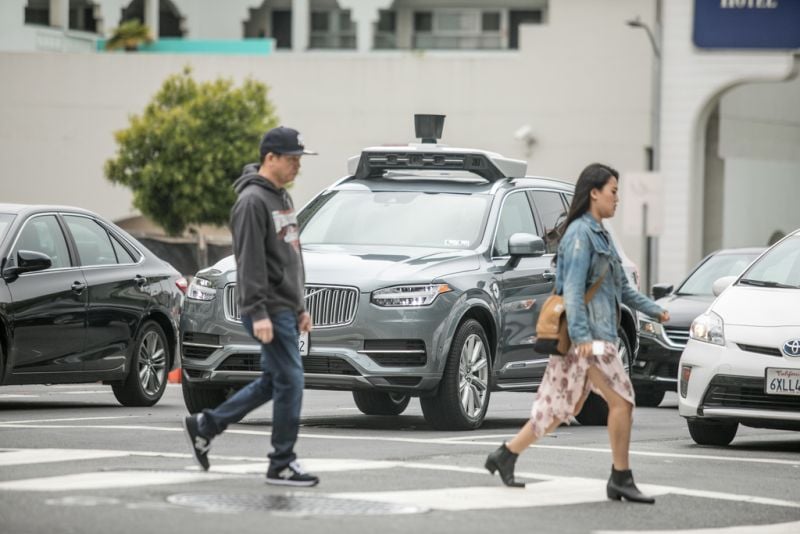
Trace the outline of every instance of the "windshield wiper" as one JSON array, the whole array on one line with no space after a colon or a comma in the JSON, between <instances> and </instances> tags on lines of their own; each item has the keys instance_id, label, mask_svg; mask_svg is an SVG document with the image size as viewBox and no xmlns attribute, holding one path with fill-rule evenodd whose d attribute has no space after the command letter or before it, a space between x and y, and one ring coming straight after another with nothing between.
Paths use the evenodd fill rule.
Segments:
<instances>
[{"instance_id":1,"label":"windshield wiper","mask_svg":"<svg viewBox=\"0 0 800 534\"><path fill-rule=\"evenodd\" d=\"M779 283L779 282L750 279L741 279L738 283L745 285L749 285L761 287L778 288L786 288L797 289L798 286L786 284Z\"/></svg>"}]
</instances>

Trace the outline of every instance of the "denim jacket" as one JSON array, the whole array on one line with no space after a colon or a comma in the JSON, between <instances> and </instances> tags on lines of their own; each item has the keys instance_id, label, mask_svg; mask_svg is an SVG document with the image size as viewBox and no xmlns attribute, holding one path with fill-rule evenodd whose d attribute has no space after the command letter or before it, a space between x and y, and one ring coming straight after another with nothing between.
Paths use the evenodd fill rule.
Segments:
<instances>
[{"instance_id":1,"label":"denim jacket","mask_svg":"<svg viewBox=\"0 0 800 534\"><path fill-rule=\"evenodd\" d=\"M622 266L621 261L609 235L602 225L587 212L570 224L560 242L558 249L556 292L564 296L569 335L574 345L596 340L616 342L621 303L655 318L665 310L630 286ZM585 293L604 272L605 276L593 298L588 304L584 304Z\"/></svg>"}]
</instances>

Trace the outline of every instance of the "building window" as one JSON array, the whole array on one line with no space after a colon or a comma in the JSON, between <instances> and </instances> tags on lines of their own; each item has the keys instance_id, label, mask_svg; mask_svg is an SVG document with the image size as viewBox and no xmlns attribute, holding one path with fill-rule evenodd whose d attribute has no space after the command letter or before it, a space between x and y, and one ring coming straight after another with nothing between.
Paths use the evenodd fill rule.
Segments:
<instances>
[{"instance_id":1,"label":"building window","mask_svg":"<svg viewBox=\"0 0 800 534\"><path fill-rule=\"evenodd\" d=\"M29 0L25 8L25 24L42 25L49 26L50 22L50 17L49 0Z\"/></svg>"},{"instance_id":2,"label":"building window","mask_svg":"<svg viewBox=\"0 0 800 534\"><path fill-rule=\"evenodd\" d=\"M511 10L509 13L509 48L514 49L519 49L519 27L523 24L541 24L543 21L543 15L541 10Z\"/></svg>"},{"instance_id":3,"label":"building window","mask_svg":"<svg viewBox=\"0 0 800 534\"><path fill-rule=\"evenodd\" d=\"M327 10L325 11L312 11L310 23L311 28L310 37L310 48L315 49L356 49L356 41L355 27L351 18L350 10Z\"/></svg>"},{"instance_id":4,"label":"building window","mask_svg":"<svg viewBox=\"0 0 800 534\"><path fill-rule=\"evenodd\" d=\"M183 37L183 18L174 3L169 0L159 0L159 27L156 33L152 27L151 31L159 37ZM132 0L122 11L122 15L120 23L130 20L138 20L143 23L146 21L145 14L145 4L144 0Z\"/></svg>"},{"instance_id":5,"label":"building window","mask_svg":"<svg viewBox=\"0 0 800 534\"><path fill-rule=\"evenodd\" d=\"M396 12L388 10L380 10L379 15L379 19L376 25L375 32L375 36L374 49L397 49Z\"/></svg>"},{"instance_id":6,"label":"building window","mask_svg":"<svg viewBox=\"0 0 800 534\"><path fill-rule=\"evenodd\" d=\"M497 10L465 9L439 9L431 11L419 11L414 13L414 28L413 47L420 49L501 49L507 46L504 37L504 12Z\"/></svg>"},{"instance_id":7,"label":"building window","mask_svg":"<svg viewBox=\"0 0 800 534\"><path fill-rule=\"evenodd\" d=\"M70 0L69 17L69 29L74 30L97 33L97 21L95 17L95 2L91 0Z\"/></svg>"}]
</instances>

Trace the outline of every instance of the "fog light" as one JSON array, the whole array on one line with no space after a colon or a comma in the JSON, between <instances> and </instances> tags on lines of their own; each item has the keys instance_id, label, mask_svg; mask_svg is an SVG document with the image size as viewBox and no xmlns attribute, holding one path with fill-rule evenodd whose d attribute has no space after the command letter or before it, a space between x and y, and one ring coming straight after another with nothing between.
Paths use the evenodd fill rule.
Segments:
<instances>
[{"instance_id":1,"label":"fog light","mask_svg":"<svg viewBox=\"0 0 800 534\"><path fill-rule=\"evenodd\" d=\"M692 366L681 366L680 372L679 385L679 389L681 397L686 398L688 390L688 384L692 370Z\"/></svg>"}]
</instances>

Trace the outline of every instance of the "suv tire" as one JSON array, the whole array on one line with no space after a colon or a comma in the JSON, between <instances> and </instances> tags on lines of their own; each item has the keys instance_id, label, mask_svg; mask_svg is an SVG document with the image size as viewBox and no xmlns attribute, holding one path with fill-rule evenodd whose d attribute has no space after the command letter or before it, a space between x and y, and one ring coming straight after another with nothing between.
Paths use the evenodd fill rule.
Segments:
<instances>
[{"instance_id":1,"label":"suv tire","mask_svg":"<svg viewBox=\"0 0 800 534\"><path fill-rule=\"evenodd\" d=\"M184 402L190 414L199 413L206 409L214 409L225 401L228 396L228 388L220 387L199 387L192 384L184 379L181 384Z\"/></svg>"},{"instance_id":2,"label":"suv tire","mask_svg":"<svg viewBox=\"0 0 800 534\"><path fill-rule=\"evenodd\" d=\"M656 389L648 386L641 386L633 388L635 389L636 406L644 407L657 407L662 401L665 395L665 391Z\"/></svg>"},{"instance_id":3,"label":"suv tire","mask_svg":"<svg viewBox=\"0 0 800 534\"><path fill-rule=\"evenodd\" d=\"M700 445L725 446L729 445L736 435L738 428L738 422L715 422L696 419L687 419L687 423L690 435L695 442Z\"/></svg>"},{"instance_id":4,"label":"suv tire","mask_svg":"<svg viewBox=\"0 0 800 534\"><path fill-rule=\"evenodd\" d=\"M160 399L166 389L168 369L170 362L169 347L166 336L160 325L154 321L148 319L142 325L133 345L128 374L124 381L112 385L112 389L115 396L122 405L142 407L155 405Z\"/></svg>"},{"instance_id":5,"label":"suv tire","mask_svg":"<svg viewBox=\"0 0 800 534\"><path fill-rule=\"evenodd\" d=\"M422 410L426 421L437 430L471 430L481 426L488 407L490 396L489 384L491 373L491 354L485 331L479 322L473 319L466 319L458 328L452 342L438 390L434 396L420 398Z\"/></svg>"},{"instance_id":6,"label":"suv tire","mask_svg":"<svg viewBox=\"0 0 800 534\"><path fill-rule=\"evenodd\" d=\"M583 426L603 426L607 425L608 415L608 407L606 401L591 391L581 410L575 417ZM620 329L618 332L618 352L623 361L623 365L626 371L630 376L630 360L632 352L630 343L624 330Z\"/></svg>"},{"instance_id":7,"label":"suv tire","mask_svg":"<svg viewBox=\"0 0 800 534\"><path fill-rule=\"evenodd\" d=\"M402 414L410 403L410 396L399 393L388 393L376 391L362 390L354 390L352 393L356 405L361 412L367 415L393 416Z\"/></svg>"}]
</instances>

